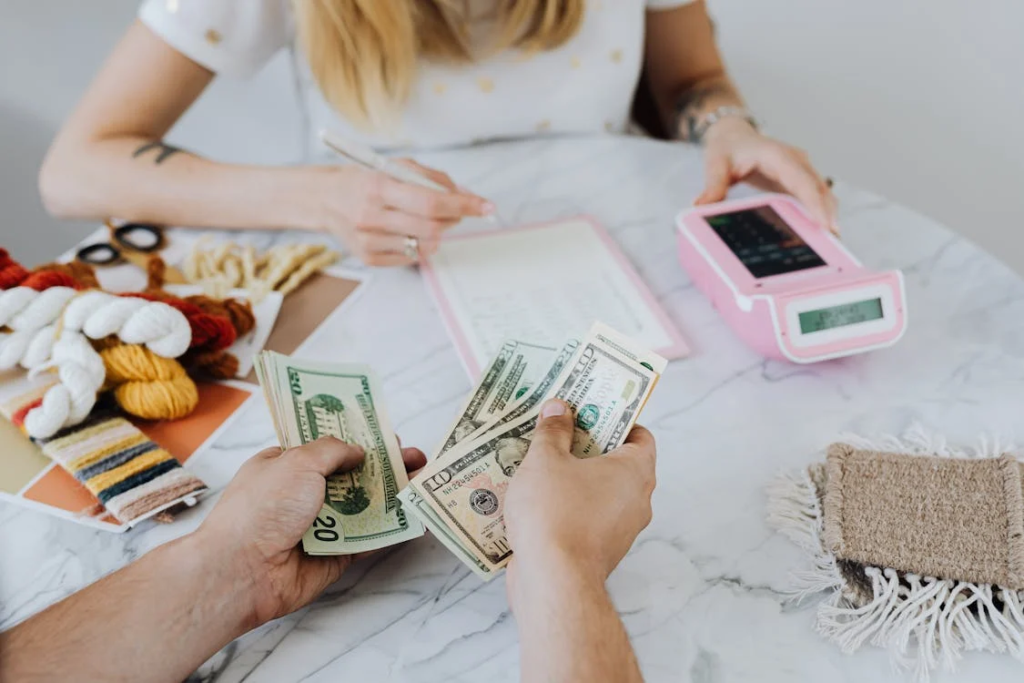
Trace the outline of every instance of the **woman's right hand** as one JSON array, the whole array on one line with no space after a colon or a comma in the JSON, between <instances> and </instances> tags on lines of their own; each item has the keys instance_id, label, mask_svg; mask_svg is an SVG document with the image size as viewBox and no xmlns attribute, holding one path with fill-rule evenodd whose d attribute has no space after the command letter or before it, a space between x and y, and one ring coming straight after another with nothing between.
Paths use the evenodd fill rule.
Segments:
<instances>
[{"instance_id":1,"label":"woman's right hand","mask_svg":"<svg viewBox=\"0 0 1024 683\"><path fill-rule=\"evenodd\" d=\"M330 233L339 239L368 266L404 266L417 262L405 253L408 237L417 239L421 259L435 252L443 232L466 217L490 215L495 207L485 199L460 189L442 172L422 166L411 160L403 159L401 163L451 190L442 192L397 180L381 172L353 165L317 168L315 187L318 214L314 219L316 228Z\"/></svg>"}]
</instances>

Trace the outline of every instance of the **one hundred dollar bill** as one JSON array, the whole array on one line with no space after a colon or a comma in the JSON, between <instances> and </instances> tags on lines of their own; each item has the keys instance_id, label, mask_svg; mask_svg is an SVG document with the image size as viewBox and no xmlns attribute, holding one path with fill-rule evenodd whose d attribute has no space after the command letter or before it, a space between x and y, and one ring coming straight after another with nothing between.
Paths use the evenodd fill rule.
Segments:
<instances>
[{"instance_id":1,"label":"one hundred dollar bill","mask_svg":"<svg viewBox=\"0 0 1024 683\"><path fill-rule=\"evenodd\" d=\"M283 448L296 447L328 435L362 447L366 453L364 463L357 469L328 476L324 503L312 526L303 537L303 547L308 555L352 554L381 548L423 535L423 527L417 517L410 517L398 502L397 495L408 483L400 448L380 399L379 385L369 369L361 365L321 363L294 359L267 351L258 358L259 375Z\"/></svg>"},{"instance_id":2,"label":"one hundred dollar bill","mask_svg":"<svg viewBox=\"0 0 1024 683\"><path fill-rule=\"evenodd\" d=\"M503 518L504 498L512 477L528 451L542 400L527 412L469 440L458 443L431 463L409 484L417 497L414 514L424 515L423 508L428 507L433 513L433 526L444 525L447 536L454 539L462 552L471 554L479 564L487 568L489 578L507 564L512 552L507 540ZM665 368L664 361L619 335L611 345L596 327L578 347L543 398L561 398L568 403L573 413L576 427L572 451L578 457L590 457L616 448L623 443L660 375L650 367Z\"/></svg>"},{"instance_id":3,"label":"one hundred dollar bill","mask_svg":"<svg viewBox=\"0 0 1024 683\"><path fill-rule=\"evenodd\" d=\"M549 365L555 349L515 340L508 340L503 343L495 357L486 369L437 451L437 455L442 454L499 416L523 397L528 394Z\"/></svg>"}]
</instances>

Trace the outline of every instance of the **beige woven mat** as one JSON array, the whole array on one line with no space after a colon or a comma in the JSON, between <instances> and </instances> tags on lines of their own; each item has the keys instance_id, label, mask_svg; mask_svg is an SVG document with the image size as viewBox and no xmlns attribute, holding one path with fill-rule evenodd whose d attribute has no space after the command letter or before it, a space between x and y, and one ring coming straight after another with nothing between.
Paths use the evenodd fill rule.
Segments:
<instances>
[{"instance_id":1,"label":"beige woven mat","mask_svg":"<svg viewBox=\"0 0 1024 683\"><path fill-rule=\"evenodd\" d=\"M917 456L855 449L846 444L834 444L828 451L824 501L824 544L839 559L928 576L990 584L1024 591L1024 491L1022 485L1024 465L1011 457L966 459Z\"/></svg>"}]
</instances>

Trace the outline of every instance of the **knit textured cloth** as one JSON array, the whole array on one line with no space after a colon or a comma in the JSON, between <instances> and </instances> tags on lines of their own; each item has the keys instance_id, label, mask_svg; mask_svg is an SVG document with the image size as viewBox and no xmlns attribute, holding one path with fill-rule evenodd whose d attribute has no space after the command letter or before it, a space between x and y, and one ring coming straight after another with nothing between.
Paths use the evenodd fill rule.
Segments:
<instances>
[{"instance_id":1,"label":"knit textured cloth","mask_svg":"<svg viewBox=\"0 0 1024 683\"><path fill-rule=\"evenodd\" d=\"M889 649L895 665L912 671L918 681L927 681L936 667L954 670L964 651L979 650L1008 654L1024 662L1024 496L1021 463L995 440L984 439L977 449L958 448L914 426L900 439L885 437L877 441L850 436L829 448L825 460L796 473L781 475L768 489L768 522L807 553L810 565L793 571L788 591L795 602L821 597L814 628L849 654L868 643Z\"/></svg>"},{"instance_id":2,"label":"knit textured cloth","mask_svg":"<svg viewBox=\"0 0 1024 683\"><path fill-rule=\"evenodd\" d=\"M824 543L837 558L929 576L1003 586L1024 591L1024 494L1022 490L1022 464L1008 456L983 459L938 458L858 449L846 444L834 444L828 451L824 506Z\"/></svg>"}]
</instances>

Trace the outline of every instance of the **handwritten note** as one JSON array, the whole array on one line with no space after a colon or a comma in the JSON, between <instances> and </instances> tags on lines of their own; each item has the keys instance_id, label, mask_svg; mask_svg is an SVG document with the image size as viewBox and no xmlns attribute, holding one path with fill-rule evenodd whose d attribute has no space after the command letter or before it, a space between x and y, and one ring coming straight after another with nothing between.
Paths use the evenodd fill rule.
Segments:
<instances>
[{"instance_id":1,"label":"handwritten note","mask_svg":"<svg viewBox=\"0 0 1024 683\"><path fill-rule=\"evenodd\" d=\"M475 377L507 337L555 346L569 335L583 333L598 319L670 359L685 356L688 351L685 342L617 246L600 226L585 217L555 223L468 235L445 240L424 269L425 277L470 374Z\"/></svg>"}]
</instances>

